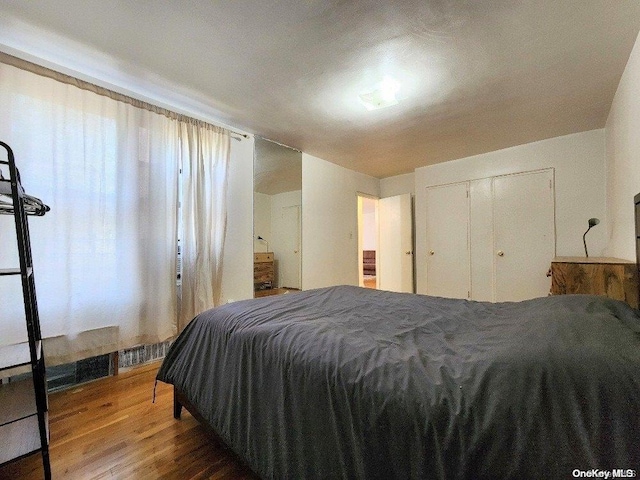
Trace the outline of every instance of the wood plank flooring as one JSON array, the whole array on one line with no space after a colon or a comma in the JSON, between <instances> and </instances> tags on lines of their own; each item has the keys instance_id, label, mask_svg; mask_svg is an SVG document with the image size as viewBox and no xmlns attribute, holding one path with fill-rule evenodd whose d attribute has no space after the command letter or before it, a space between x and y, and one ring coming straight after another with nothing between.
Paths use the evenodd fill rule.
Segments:
<instances>
[{"instance_id":1,"label":"wood plank flooring","mask_svg":"<svg viewBox=\"0 0 640 480\"><path fill-rule=\"evenodd\" d=\"M50 394L50 450L53 479L181 479L254 480L258 478L229 451L216 440L183 408L182 420L174 420L172 413L173 390L171 386L158 382L155 405L152 400L154 382L159 363L156 362L113 377L92 382L76 388ZM0 479L43 479L41 457L39 453L0 467Z\"/></svg>"},{"instance_id":2,"label":"wood plank flooring","mask_svg":"<svg viewBox=\"0 0 640 480\"><path fill-rule=\"evenodd\" d=\"M293 293L301 290L289 288L272 288L274 289L254 290L254 298L258 298L267 296L287 294L287 293L291 292Z\"/></svg>"},{"instance_id":3,"label":"wood plank flooring","mask_svg":"<svg viewBox=\"0 0 640 480\"><path fill-rule=\"evenodd\" d=\"M375 289L377 288L377 284L376 277L365 277L363 281L364 281L364 287L367 288Z\"/></svg>"}]
</instances>

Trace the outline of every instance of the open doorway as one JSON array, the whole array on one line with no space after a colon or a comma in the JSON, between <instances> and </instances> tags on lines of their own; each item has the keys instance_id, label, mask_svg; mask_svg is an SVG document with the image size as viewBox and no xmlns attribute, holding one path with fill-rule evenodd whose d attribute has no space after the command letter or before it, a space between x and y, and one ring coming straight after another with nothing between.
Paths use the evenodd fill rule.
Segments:
<instances>
[{"instance_id":1,"label":"open doorway","mask_svg":"<svg viewBox=\"0 0 640 480\"><path fill-rule=\"evenodd\" d=\"M357 197L358 227L358 259L359 285L363 287L399 292L415 292L415 285L413 259L413 211L411 194L405 194L380 199L372 196L358 193Z\"/></svg>"},{"instance_id":2,"label":"open doorway","mask_svg":"<svg viewBox=\"0 0 640 480\"><path fill-rule=\"evenodd\" d=\"M359 285L363 287L377 289L378 287L378 231L378 198L363 194L357 194L358 208L358 259Z\"/></svg>"}]
</instances>

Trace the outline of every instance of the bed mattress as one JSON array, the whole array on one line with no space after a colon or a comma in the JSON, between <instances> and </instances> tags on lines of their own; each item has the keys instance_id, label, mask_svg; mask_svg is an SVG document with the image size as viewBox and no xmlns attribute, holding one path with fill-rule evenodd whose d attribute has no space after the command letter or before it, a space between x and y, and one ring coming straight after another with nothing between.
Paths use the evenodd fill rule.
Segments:
<instances>
[{"instance_id":1,"label":"bed mattress","mask_svg":"<svg viewBox=\"0 0 640 480\"><path fill-rule=\"evenodd\" d=\"M494 304L340 286L232 303L207 311L196 317L176 340L159 370L157 379L175 385L193 403L212 429L263 478L294 479L365 478L507 479L572 478L574 470L640 469L640 316L624 303L600 297L581 295L556 296L514 303Z\"/></svg>"}]
</instances>

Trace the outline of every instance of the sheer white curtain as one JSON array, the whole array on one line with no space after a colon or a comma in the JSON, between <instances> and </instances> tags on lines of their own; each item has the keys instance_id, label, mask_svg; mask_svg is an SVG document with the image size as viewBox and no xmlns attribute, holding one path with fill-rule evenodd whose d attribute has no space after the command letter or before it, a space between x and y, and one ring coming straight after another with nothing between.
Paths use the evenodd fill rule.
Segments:
<instances>
[{"instance_id":1,"label":"sheer white curtain","mask_svg":"<svg viewBox=\"0 0 640 480\"><path fill-rule=\"evenodd\" d=\"M59 363L137 345L163 341L177 334L177 319L190 320L190 316L216 303L225 226L226 172L230 138L224 131L170 118L80 88L0 63L0 138L13 147L27 193L43 199L52 209L45 217L30 219L35 278L43 335L50 338L46 343L50 363ZM0 276L0 306L0 344L23 341L24 327L20 290ZM182 313L178 315L176 288L176 255L179 161L184 173L184 252ZM16 266L12 217L0 216L0 268Z\"/></svg>"},{"instance_id":2,"label":"sheer white curtain","mask_svg":"<svg viewBox=\"0 0 640 480\"><path fill-rule=\"evenodd\" d=\"M180 146L182 173L182 231L181 236L182 258L182 288L178 326L180 331L196 315L219 303L221 288L222 257L226 230L226 219L227 175L230 146L230 137L225 130L202 124L182 122L180 126Z\"/></svg>"}]
</instances>

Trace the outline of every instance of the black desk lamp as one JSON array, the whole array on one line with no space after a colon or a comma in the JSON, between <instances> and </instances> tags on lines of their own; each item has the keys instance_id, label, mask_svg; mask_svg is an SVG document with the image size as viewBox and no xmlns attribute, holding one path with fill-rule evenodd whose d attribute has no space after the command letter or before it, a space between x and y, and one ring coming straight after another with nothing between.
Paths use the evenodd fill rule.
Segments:
<instances>
[{"instance_id":1,"label":"black desk lamp","mask_svg":"<svg viewBox=\"0 0 640 480\"><path fill-rule=\"evenodd\" d=\"M589 231L591 228L600 223L600 220L597 218L590 218L588 221L588 228L586 232L584 233L583 238L584 247L585 249L585 253L586 257L590 256L588 254L586 240L586 235Z\"/></svg>"},{"instance_id":2,"label":"black desk lamp","mask_svg":"<svg viewBox=\"0 0 640 480\"><path fill-rule=\"evenodd\" d=\"M269 252L269 246L268 241L266 241L263 237L259 236L258 235L257 240L259 240L264 241L266 244L266 252Z\"/></svg>"}]
</instances>

